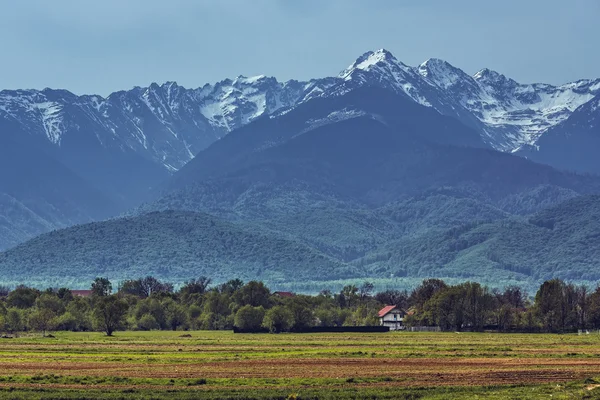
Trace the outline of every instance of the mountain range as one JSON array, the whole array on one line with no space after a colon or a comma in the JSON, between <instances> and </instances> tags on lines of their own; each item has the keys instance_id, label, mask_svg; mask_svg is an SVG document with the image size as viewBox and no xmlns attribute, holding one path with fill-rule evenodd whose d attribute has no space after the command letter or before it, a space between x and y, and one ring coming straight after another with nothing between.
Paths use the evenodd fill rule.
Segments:
<instances>
[{"instance_id":1,"label":"mountain range","mask_svg":"<svg viewBox=\"0 0 600 400\"><path fill-rule=\"evenodd\" d=\"M274 77L242 77L188 90L172 82L100 96L78 96L60 89L0 91L0 248L15 248L0 255L0 270L11 268L10 282L26 274L47 281L59 271L80 282L104 270L122 278L140 270L180 280L203 273L224 278L239 268L238 275L280 281L361 277L422 276L435 273L451 277L476 276L480 272L496 279L536 279L565 271L566 258L534 266L524 254L520 259L490 245L528 230L534 217L600 192L600 163L595 150L599 148L600 80L582 80L564 85L522 84L486 68L471 76L442 60L431 59L416 67L406 66L385 49L366 53L335 77L279 83ZM566 277L598 279L581 271L598 266L591 255ZM235 258L228 247L217 247L207 238L224 234L236 250ZM84 224L19 244L41 233L77 224ZM168 265L169 248L183 251ZM569 234L569 229L556 232L556 245L560 253L560 234ZM212 220L220 229L212 233L205 221ZM120 254L114 255L116 243L127 243ZM456 231L469 238L457 245ZM178 231L169 217L186 227ZM128 217L95 222L124 214ZM61 252L49 257L47 248ZM144 240L144 228L153 240ZM488 237L481 243L470 237ZM268 258L256 257L261 250ZM20 265L24 273L13 270Z\"/></svg>"}]
</instances>

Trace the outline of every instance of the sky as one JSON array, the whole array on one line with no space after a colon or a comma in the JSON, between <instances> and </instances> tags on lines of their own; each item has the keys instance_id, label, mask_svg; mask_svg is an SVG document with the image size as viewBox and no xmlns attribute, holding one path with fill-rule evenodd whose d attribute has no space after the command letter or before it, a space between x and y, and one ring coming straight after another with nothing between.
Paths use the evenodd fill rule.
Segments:
<instances>
[{"instance_id":1,"label":"sky","mask_svg":"<svg viewBox=\"0 0 600 400\"><path fill-rule=\"evenodd\" d=\"M600 0L223 0L0 0L1 19L0 28L0 89L37 88L63 88L78 94L108 94L113 91L148 85L152 82L176 81L185 87L196 87L241 75L251 76L262 74L276 77L280 80L317 78L336 75L366 51L386 48L407 65L417 65L429 58L441 58L471 74L485 67L495 70L524 83L541 82L559 84L579 79L600 77L600 50L598 52Z\"/></svg>"}]
</instances>

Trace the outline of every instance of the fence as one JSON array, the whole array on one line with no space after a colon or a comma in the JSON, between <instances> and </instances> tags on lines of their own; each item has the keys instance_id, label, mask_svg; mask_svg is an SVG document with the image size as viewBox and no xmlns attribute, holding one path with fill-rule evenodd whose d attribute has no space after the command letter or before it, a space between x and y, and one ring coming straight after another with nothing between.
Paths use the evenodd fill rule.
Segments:
<instances>
[{"instance_id":1,"label":"fence","mask_svg":"<svg viewBox=\"0 0 600 400\"><path fill-rule=\"evenodd\" d=\"M370 333L389 332L389 327L383 326L343 326L339 327L311 327L291 331L294 333L345 333L355 332ZM263 328L256 330L244 330L234 327L233 330L234 333L268 333L269 331Z\"/></svg>"},{"instance_id":2,"label":"fence","mask_svg":"<svg viewBox=\"0 0 600 400\"><path fill-rule=\"evenodd\" d=\"M600 335L600 330L580 330L582 329L578 330L578 335L589 335L593 334L596 335Z\"/></svg>"},{"instance_id":3,"label":"fence","mask_svg":"<svg viewBox=\"0 0 600 400\"><path fill-rule=\"evenodd\" d=\"M407 326L406 331L411 332L440 332L441 328L438 326L416 326L414 327L408 327Z\"/></svg>"}]
</instances>

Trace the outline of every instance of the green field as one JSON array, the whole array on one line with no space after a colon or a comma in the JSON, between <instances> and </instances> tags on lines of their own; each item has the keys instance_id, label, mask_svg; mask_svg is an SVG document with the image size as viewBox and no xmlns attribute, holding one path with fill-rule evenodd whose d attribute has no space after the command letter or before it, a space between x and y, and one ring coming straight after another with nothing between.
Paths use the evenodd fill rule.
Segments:
<instances>
[{"instance_id":1,"label":"green field","mask_svg":"<svg viewBox=\"0 0 600 400\"><path fill-rule=\"evenodd\" d=\"M342 398L435 399L462 398L509 399L550 398L555 399L600 398L600 335L548 335L465 333L397 333L361 334L354 333L312 334L246 335L212 331L174 332L118 332L113 338L97 333L56 333L51 338L29 335L11 339L0 339L0 399L36 398L43 399L124 398L165 399L169 398L292 399Z\"/></svg>"}]
</instances>

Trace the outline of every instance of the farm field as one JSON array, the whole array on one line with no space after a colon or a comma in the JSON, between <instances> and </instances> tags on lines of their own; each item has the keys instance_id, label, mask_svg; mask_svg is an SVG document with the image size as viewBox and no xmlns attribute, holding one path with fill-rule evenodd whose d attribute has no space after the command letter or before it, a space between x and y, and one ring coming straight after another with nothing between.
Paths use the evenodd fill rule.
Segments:
<instances>
[{"instance_id":1,"label":"farm field","mask_svg":"<svg viewBox=\"0 0 600 400\"><path fill-rule=\"evenodd\" d=\"M600 398L600 335L501 334L475 333L382 333L366 334L352 333L255 335L213 331L173 332L155 331L151 332L117 332L114 337L106 337L99 333L76 333L58 332L53 339L30 335L12 339L0 339L0 399L31 398L47 399L70 398L140 398L165 399L169 398L290 399L344 398L435 399L462 398L511 399L548 398L559 399Z\"/></svg>"}]
</instances>

